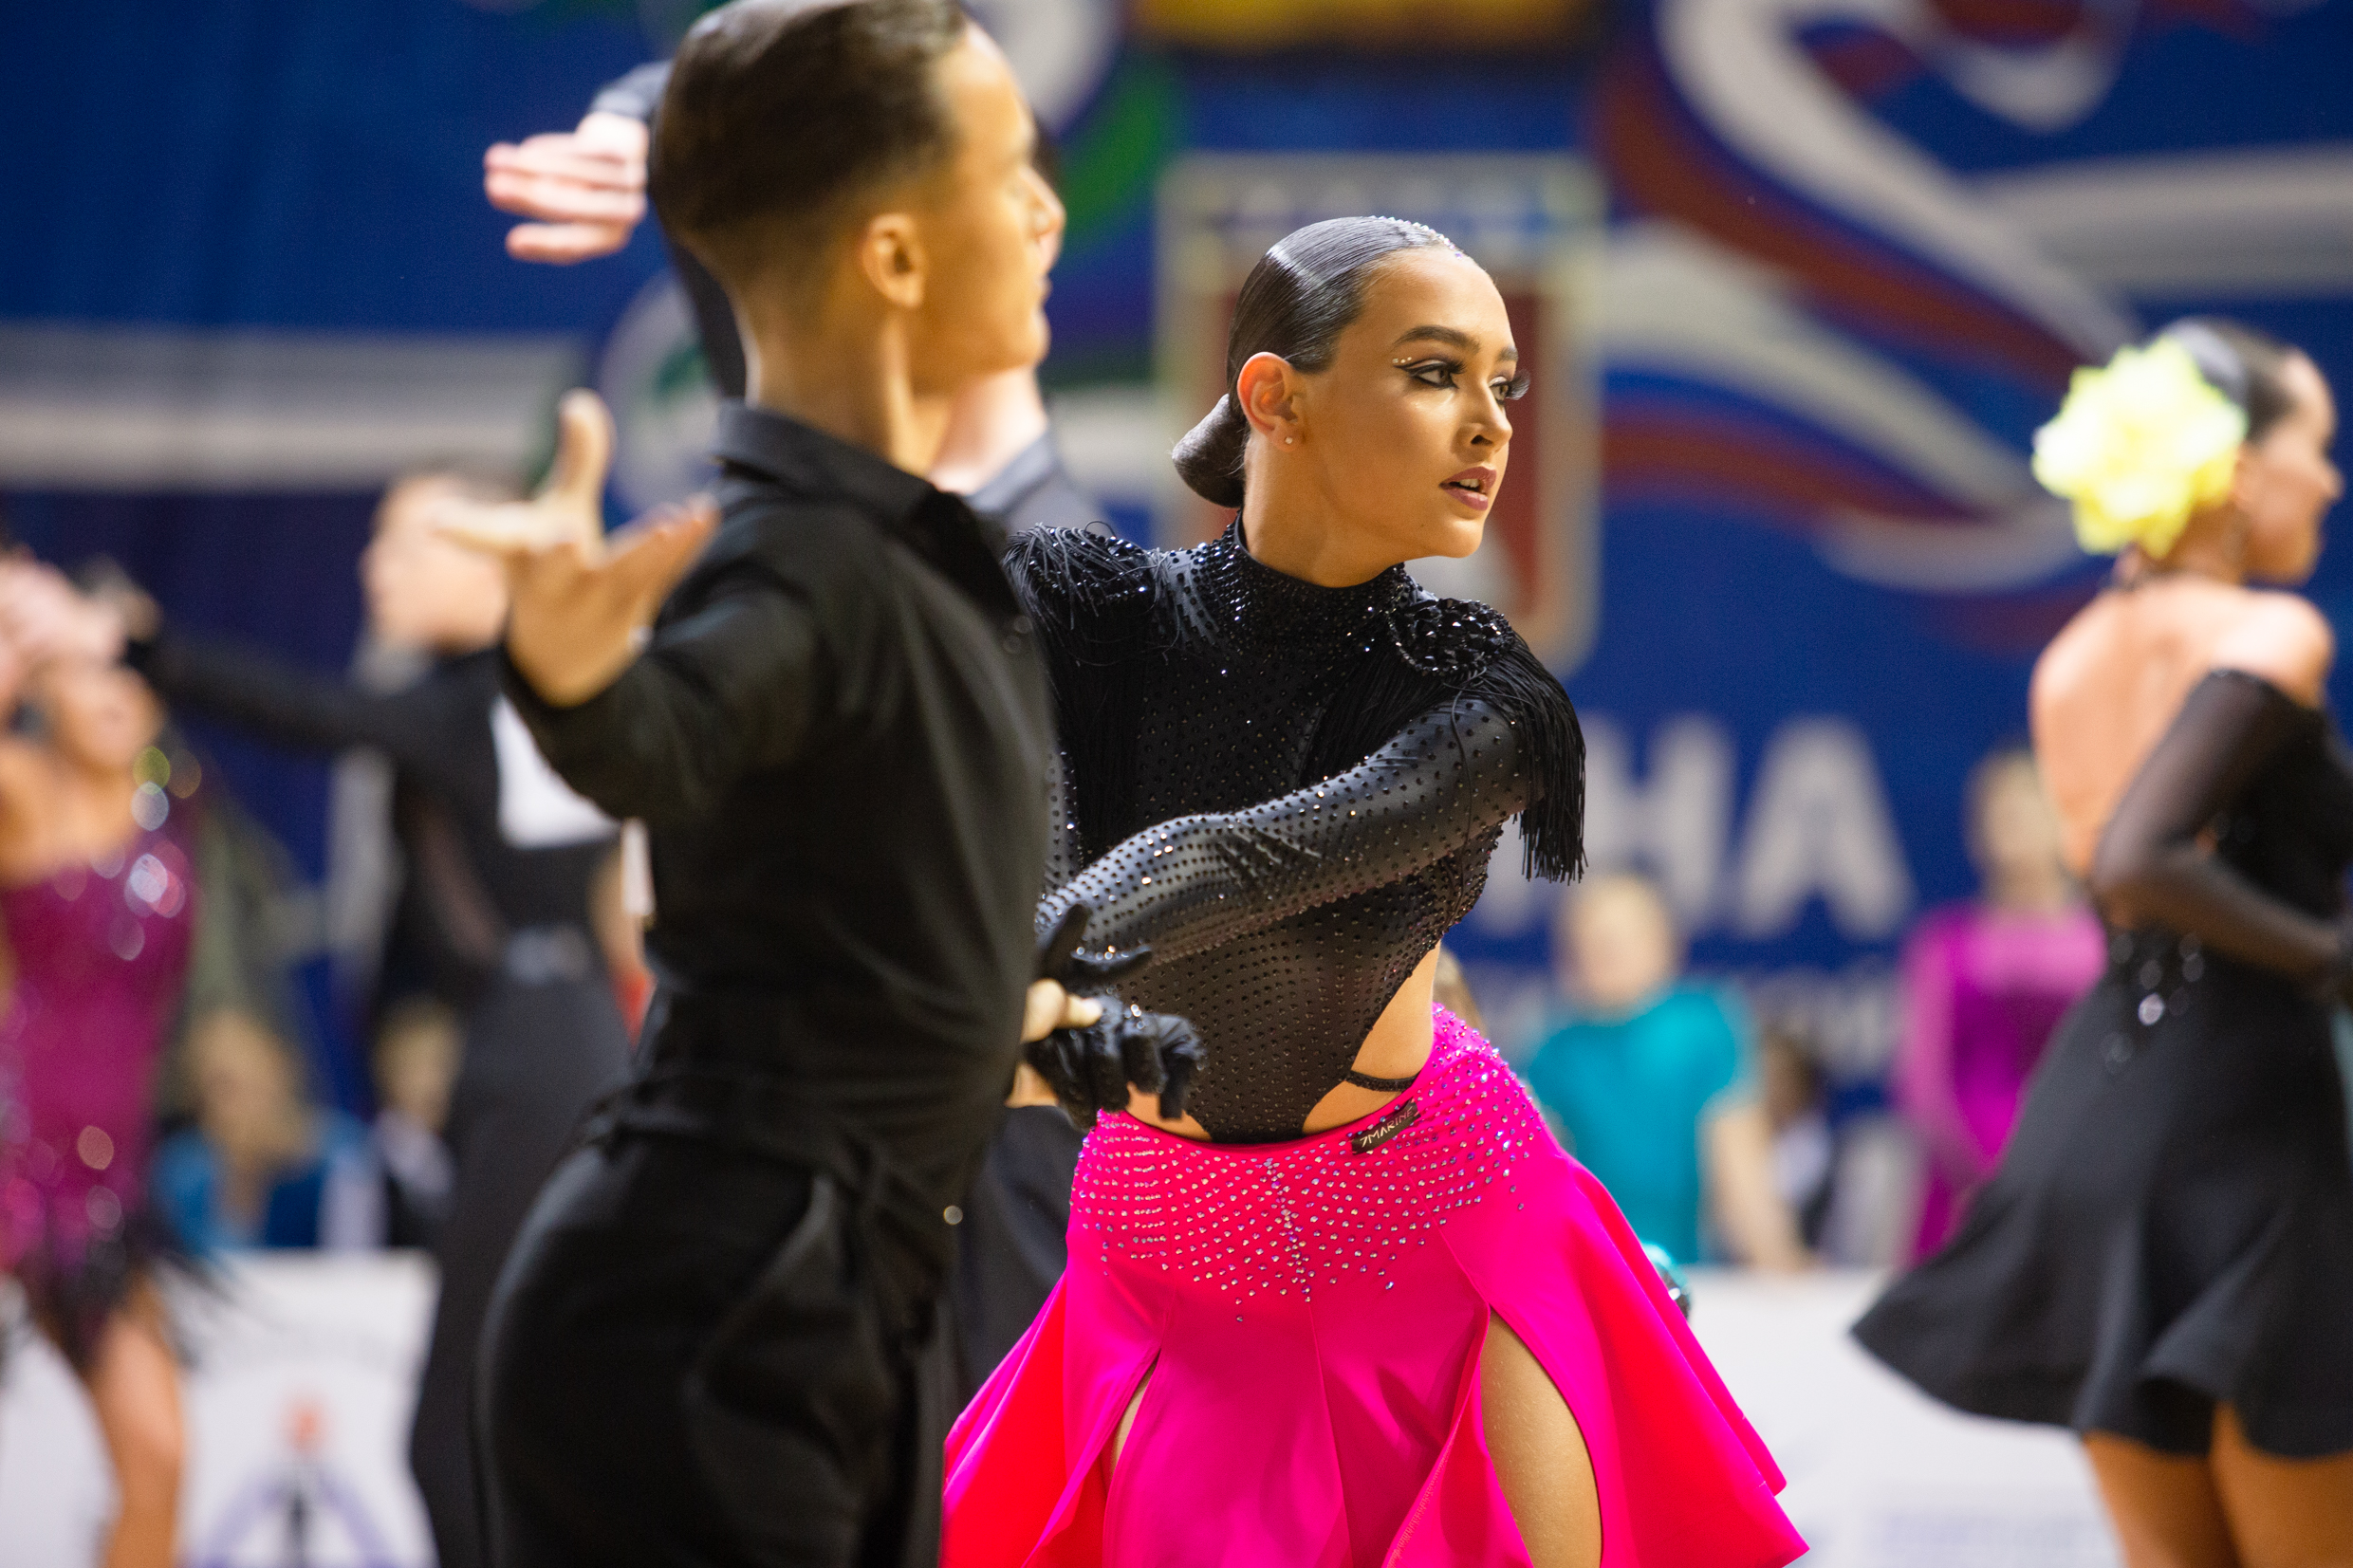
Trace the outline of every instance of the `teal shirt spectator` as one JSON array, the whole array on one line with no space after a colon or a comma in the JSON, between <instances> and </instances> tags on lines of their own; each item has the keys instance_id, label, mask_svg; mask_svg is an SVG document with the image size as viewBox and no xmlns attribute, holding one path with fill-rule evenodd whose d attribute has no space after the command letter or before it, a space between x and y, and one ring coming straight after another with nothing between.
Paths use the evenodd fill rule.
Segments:
<instances>
[{"instance_id":1,"label":"teal shirt spectator","mask_svg":"<svg viewBox=\"0 0 2353 1568\"><path fill-rule=\"evenodd\" d=\"M1702 1128L1709 1116L1754 1093L1751 1036L1745 1009L1735 1001L1710 988L1677 986L1632 1015L1615 1019L1575 1017L1548 1034L1525 1073L1538 1100L1559 1124L1573 1153L1609 1190L1638 1236L1688 1264L1701 1255Z\"/></svg>"},{"instance_id":2,"label":"teal shirt spectator","mask_svg":"<svg viewBox=\"0 0 2353 1568\"><path fill-rule=\"evenodd\" d=\"M365 1127L343 1113L330 1111L318 1116L317 1148L274 1173L257 1217L241 1225L221 1204L223 1169L217 1151L199 1132L190 1128L166 1139L158 1151L149 1179L155 1205L187 1248L201 1254L240 1248L352 1250L381 1245L384 1204L381 1172Z\"/></svg>"}]
</instances>

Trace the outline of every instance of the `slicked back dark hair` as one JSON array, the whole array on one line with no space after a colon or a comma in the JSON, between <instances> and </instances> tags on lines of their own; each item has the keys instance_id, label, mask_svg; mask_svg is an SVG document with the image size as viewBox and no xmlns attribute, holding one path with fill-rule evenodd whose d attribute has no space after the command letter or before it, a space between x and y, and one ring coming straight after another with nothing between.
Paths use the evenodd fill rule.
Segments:
<instances>
[{"instance_id":1,"label":"slicked back dark hair","mask_svg":"<svg viewBox=\"0 0 2353 1568\"><path fill-rule=\"evenodd\" d=\"M1179 475L1193 490L1221 507L1242 505L1244 462L1251 428L1238 401L1238 373L1256 353L1274 353L1306 375L1328 369L1339 336L1360 317L1370 279L1380 265L1406 250L1453 248L1446 236L1417 223L1380 215L1329 219L1298 229L1271 247L1248 274L1239 292L1230 331L1225 372L1225 394L1171 454Z\"/></svg>"},{"instance_id":2,"label":"slicked back dark hair","mask_svg":"<svg viewBox=\"0 0 2353 1568\"><path fill-rule=\"evenodd\" d=\"M954 0L735 0L699 20L678 48L654 130L648 184L665 229L732 286L772 265L791 269L816 261L860 198L894 181L925 174L954 155L957 130L937 83L937 65L962 39L967 21Z\"/></svg>"}]
</instances>

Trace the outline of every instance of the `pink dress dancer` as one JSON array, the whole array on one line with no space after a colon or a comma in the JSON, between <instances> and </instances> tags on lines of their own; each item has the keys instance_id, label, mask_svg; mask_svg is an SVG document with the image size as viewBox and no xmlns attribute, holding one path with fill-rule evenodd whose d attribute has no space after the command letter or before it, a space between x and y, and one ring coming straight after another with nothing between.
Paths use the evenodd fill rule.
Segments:
<instances>
[{"instance_id":1,"label":"pink dress dancer","mask_svg":"<svg viewBox=\"0 0 2353 1568\"><path fill-rule=\"evenodd\" d=\"M169 1238L148 1212L145 1190L157 1063L181 995L196 904L189 858L179 839L160 823L92 863L71 866L38 883L0 889L0 911L13 965L13 978L0 1027L0 1264L20 1279L40 1319L76 1368L86 1371L101 1332L157 1253L173 1249ZM141 797L162 807L164 792L152 786Z\"/></svg>"},{"instance_id":2,"label":"pink dress dancer","mask_svg":"<svg viewBox=\"0 0 2353 1568\"><path fill-rule=\"evenodd\" d=\"M1213 544L1173 553L1045 529L1015 542L1010 566L1047 651L1064 736L1064 880L1041 908L1042 931L1083 904L1091 944L1154 952L1121 1000L1194 1022L1208 1053L1189 1102L1207 1141L1107 1110L1085 1140L1073 1194L1068 1269L1039 1319L954 1426L948 1446L942 1562L948 1568L1409 1568L1529 1562L1485 1434L1481 1369L1498 1321L1529 1350L1573 1416L1591 1462L1603 1568L1776 1568L1805 1550L1774 1500L1783 1477L1720 1382L1610 1198L1546 1133L1534 1105L1486 1041L1440 1009L1427 1063L1407 1079L1372 1079L1352 1066L1361 1043L1479 892L1502 823L1516 815L1535 871L1566 876L1579 857L1583 746L1563 691L1498 616L1422 593L1400 566L1357 587L1326 589L1255 562L1238 524ZM1310 1111L1343 1082L1386 1096L1356 1121L1302 1136Z\"/></svg>"},{"instance_id":3,"label":"pink dress dancer","mask_svg":"<svg viewBox=\"0 0 2353 1568\"><path fill-rule=\"evenodd\" d=\"M1899 1102L1928 1149L1921 1211L1910 1261L1918 1264L1949 1240L1967 1198L1992 1173L2016 1120L2025 1089L2064 1013L2097 981L2105 964L2104 939L2097 919L2081 908L2051 914L2007 913L1972 903L1931 912L1916 929L1904 950L1905 1028L1896 1084Z\"/></svg>"}]
</instances>

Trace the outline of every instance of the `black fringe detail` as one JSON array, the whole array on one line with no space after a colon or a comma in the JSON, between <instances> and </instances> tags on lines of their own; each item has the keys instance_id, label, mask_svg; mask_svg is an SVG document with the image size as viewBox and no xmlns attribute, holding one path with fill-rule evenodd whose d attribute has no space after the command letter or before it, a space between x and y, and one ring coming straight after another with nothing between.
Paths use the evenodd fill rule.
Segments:
<instances>
[{"instance_id":1,"label":"black fringe detail","mask_svg":"<svg viewBox=\"0 0 2353 1568\"><path fill-rule=\"evenodd\" d=\"M1310 751L1312 766L1323 778L1352 768L1385 744L1417 716L1452 699L1479 699L1512 724L1532 792L1520 819L1525 875L1564 881L1583 874L1584 854L1584 744L1578 717L1563 687L1500 614L1478 602L1421 597L1390 614L1392 647L1374 651L1328 710Z\"/></svg>"},{"instance_id":2,"label":"black fringe detail","mask_svg":"<svg viewBox=\"0 0 2353 1568\"><path fill-rule=\"evenodd\" d=\"M208 1262L186 1246L176 1232L159 1214L142 1203L129 1208L112 1234L89 1237L71 1252L46 1225L19 1261L15 1270L35 1326L49 1336L69 1365L80 1374L89 1372L107 1323L140 1283L155 1281L167 1272L204 1285L214 1282L215 1274Z\"/></svg>"},{"instance_id":3,"label":"black fringe detail","mask_svg":"<svg viewBox=\"0 0 2353 1568\"><path fill-rule=\"evenodd\" d=\"M1536 791L1520 818L1524 875L1564 882L1581 876L1586 867L1584 840L1585 747L1578 716L1561 683L1515 633L1509 646L1477 679L1473 692L1502 712L1515 726Z\"/></svg>"}]
</instances>

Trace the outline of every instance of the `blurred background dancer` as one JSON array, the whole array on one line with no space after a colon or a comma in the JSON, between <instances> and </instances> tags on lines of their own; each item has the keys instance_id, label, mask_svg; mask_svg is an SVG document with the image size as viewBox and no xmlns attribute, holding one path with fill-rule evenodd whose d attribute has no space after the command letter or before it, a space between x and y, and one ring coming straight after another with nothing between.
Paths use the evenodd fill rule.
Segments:
<instances>
[{"instance_id":1,"label":"blurred background dancer","mask_svg":"<svg viewBox=\"0 0 2353 1568\"><path fill-rule=\"evenodd\" d=\"M2084 547L2119 553L2115 578L2041 655L2033 688L2036 757L2051 787L2068 864L2087 880L2108 930L2106 973L2058 1030L2002 1160L1945 1247L1894 1285L1856 1328L1870 1350L1936 1397L1978 1414L2063 1425L2080 1434L2131 1568L2344 1562L2353 1540L2353 1170L2330 1011L2353 1001L2353 926L2344 883L2353 857L2353 762L2322 708L2336 638L2299 589L2319 561L2322 521L2344 487L2328 454L2339 422L2333 394L2307 354L2231 322L2190 319L2078 376L2066 405L2038 439L2039 472L2073 504Z\"/></svg>"},{"instance_id":2,"label":"blurred background dancer","mask_svg":"<svg viewBox=\"0 0 2353 1568\"><path fill-rule=\"evenodd\" d=\"M476 1344L491 1286L526 1211L592 1101L627 1077L629 1039L617 1001L614 974L637 967L633 934L620 907L615 824L554 777L498 689L495 643L509 605L497 566L439 535L436 518L449 502L512 499L512 487L464 473L427 471L403 478L385 492L360 568L377 642L432 661L411 685L382 692L157 620L151 605L121 600L120 623L93 636L129 636L127 657L168 700L287 747L329 752L368 747L394 765L393 821L407 872L406 931L419 943L431 990L463 1017L464 1042L438 1132L452 1163L434 1229L441 1289L409 1448L444 1568L479 1561L472 1406ZM201 1035L193 1076L215 1114L168 1152L164 1174L195 1241L271 1244L380 1242L389 1171L353 1117L299 1109L281 1052L249 1029L228 1027ZM414 1135L381 1150L395 1163L433 1159ZM331 1196L355 1183L366 1192L364 1218Z\"/></svg>"}]
</instances>

